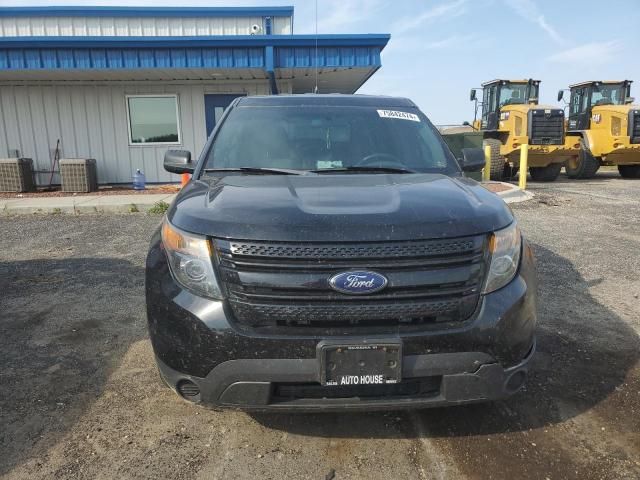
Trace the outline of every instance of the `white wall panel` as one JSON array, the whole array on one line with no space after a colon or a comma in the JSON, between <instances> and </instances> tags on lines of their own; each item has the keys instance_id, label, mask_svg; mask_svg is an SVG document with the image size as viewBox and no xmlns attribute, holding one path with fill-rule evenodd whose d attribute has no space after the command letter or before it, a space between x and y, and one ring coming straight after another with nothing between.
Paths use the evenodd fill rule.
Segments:
<instances>
[{"instance_id":1,"label":"white wall panel","mask_svg":"<svg viewBox=\"0 0 640 480\"><path fill-rule=\"evenodd\" d=\"M206 140L204 95L217 93L268 94L269 88L266 81L214 84L207 83L169 84L165 82L80 84L20 85L0 84L0 159L8 156L10 150L18 149L21 155L33 158L35 169L49 171L57 140L60 139L62 158L96 158L99 183L129 183L137 167L144 171L149 182L178 181L178 176L165 172L162 166L165 151L170 148L188 149L197 158ZM129 146L125 98L127 94L155 94L178 94L182 145L178 146ZM37 179L40 184L48 183L49 174L40 174ZM282 85L284 92L289 86Z\"/></svg>"},{"instance_id":2,"label":"white wall panel","mask_svg":"<svg viewBox=\"0 0 640 480\"><path fill-rule=\"evenodd\" d=\"M98 113L100 120L100 130L102 139L103 151L103 156L100 160L101 163L98 167L104 178L111 178L117 181L118 175L116 134L115 129L114 110L112 102L112 89L106 88L96 87L97 100L98 104Z\"/></svg>"},{"instance_id":3,"label":"white wall panel","mask_svg":"<svg viewBox=\"0 0 640 480\"><path fill-rule=\"evenodd\" d=\"M14 150L18 150L22 156L23 150L18 126L15 102L14 87L8 86L10 87L0 88L0 100L2 104L3 122L3 127L7 140L7 155ZM5 157L4 152L0 157Z\"/></svg>"},{"instance_id":4,"label":"white wall panel","mask_svg":"<svg viewBox=\"0 0 640 480\"><path fill-rule=\"evenodd\" d=\"M26 93L29 103L29 108L30 122L33 127L33 134L34 140L33 144L35 153L33 158L36 165L36 170L43 171L49 171L51 164L51 154L47 144L35 138L41 135L48 139L48 134L46 126L46 120L44 108L43 92L37 87L27 87ZM39 173L37 183L42 184L49 181L49 175L45 173Z\"/></svg>"},{"instance_id":5,"label":"white wall panel","mask_svg":"<svg viewBox=\"0 0 640 480\"><path fill-rule=\"evenodd\" d=\"M96 17L87 18L86 22L87 34L90 36L101 36L102 32L100 18Z\"/></svg>"},{"instance_id":6,"label":"white wall panel","mask_svg":"<svg viewBox=\"0 0 640 480\"><path fill-rule=\"evenodd\" d=\"M73 24L73 19L68 17L60 17L59 20L59 30L61 36L71 36L75 35Z\"/></svg>"},{"instance_id":7,"label":"white wall panel","mask_svg":"<svg viewBox=\"0 0 640 480\"><path fill-rule=\"evenodd\" d=\"M0 129L0 157L7 156L10 148L7 139L7 133L6 129ZM0 96L0 122L4 122L4 109L2 99Z\"/></svg>"},{"instance_id":8,"label":"white wall panel","mask_svg":"<svg viewBox=\"0 0 640 480\"><path fill-rule=\"evenodd\" d=\"M72 17L1 17L0 22L0 36L147 36L181 36L204 35L247 35L251 33L251 26L255 24L263 26L263 17L257 17ZM291 19L287 17L272 17L272 28L274 34L291 34Z\"/></svg>"},{"instance_id":9,"label":"white wall panel","mask_svg":"<svg viewBox=\"0 0 640 480\"><path fill-rule=\"evenodd\" d=\"M59 125L61 144L61 157L73 158L78 157L75 138L75 131L73 125L73 118L71 104L71 89L61 87L44 93L47 95L57 95L58 116L60 121ZM52 138L48 138L46 142L55 144L57 139Z\"/></svg>"},{"instance_id":10,"label":"white wall panel","mask_svg":"<svg viewBox=\"0 0 640 480\"><path fill-rule=\"evenodd\" d=\"M87 29L87 24L90 20L87 18L72 18L73 32L73 36L88 36Z\"/></svg>"},{"instance_id":11,"label":"white wall panel","mask_svg":"<svg viewBox=\"0 0 640 480\"><path fill-rule=\"evenodd\" d=\"M128 36L129 34L129 23L127 19L125 18L116 18L114 19L115 25L115 35L118 36Z\"/></svg>"},{"instance_id":12,"label":"white wall panel","mask_svg":"<svg viewBox=\"0 0 640 480\"><path fill-rule=\"evenodd\" d=\"M100 182L112 182L121 183L128 182L132 173L132 159L130 149L128 145L128 135L127 116L125 106L125 89L121 86L115 86L110 89L111 97L111 107L113 111L113 132L115 139L116 157L105 159L106 161L111 162L116 166L116 173L110 181L108 177Z\"/></svg>"},{"instance_id":13,"label":"white wall panel","mask_svg":"<svg viewBox=\"0 0 640 480\"><path fill-rule=\"evenodd\" d=\"M285 35L292 34L291 21L291 17L273 17L272 22L272 34L281 35Z\"/></svg>"},{"instance_id":14,"label":"white wall panel","mask_svg":"<svg viewBox=\"0 0 640 480\"><path fill-rule=\"evenodd\" d=\"M43 22L45 30L45 36L56 36L60 35L59 21L55 18L45 18Z\"/></svg>"},{"instance_id":15,"label":"white wall panel","mask_svg":"<svg viewBox=\"0 0 640 480\"><path fill-rule=\"evenodd\" d=\"M14 97L17 116L16 120L20 137L19 142L22 147L22 154L27 157L33 158L35 163L40 163L36 161L35 134L35 127L32 125L31 118L28 92L27 87L21 86L14 89Z\"/></svg>"}]
</instances>

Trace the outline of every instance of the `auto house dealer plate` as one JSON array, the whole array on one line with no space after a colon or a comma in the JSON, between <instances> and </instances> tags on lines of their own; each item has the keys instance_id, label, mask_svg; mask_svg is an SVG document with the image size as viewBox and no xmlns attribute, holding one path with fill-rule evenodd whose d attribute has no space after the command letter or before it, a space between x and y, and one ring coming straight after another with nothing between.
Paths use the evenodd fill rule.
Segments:
<instances>
[{"instance_id":1,"label":"auto house dealer plate","mask_svg":"<svg viewBox=\"0 0 640 480\"><path fill-rule=\"evenodd\" d=\"M346 345L324 344L319 347L321 371L321 383L326 386L343 386L376 385L398 383L401 379L401 363L402 355L400 342L387 343L361 344Z\"/></svg>"}]
</instances>

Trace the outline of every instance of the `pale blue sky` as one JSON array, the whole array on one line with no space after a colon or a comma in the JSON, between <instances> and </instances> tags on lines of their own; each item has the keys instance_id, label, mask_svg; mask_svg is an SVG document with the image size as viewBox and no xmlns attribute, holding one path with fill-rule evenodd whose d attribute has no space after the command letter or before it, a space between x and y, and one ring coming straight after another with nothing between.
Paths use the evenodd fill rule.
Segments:
<instances>
[{"instance_id":1,"label":"pale blue sky","mask_svg":"<svg viewBox=\"0 0 640 480\"><path fill-rule=\"evenodd\" d=\"M541 101L555 106L557 90L575 82L594 79L636 79L632 93L640 99L640 0L319 0L319 33L392 33L392 39L383 53L383 68L358 92L411 97L435 123L456 123L473 118L473 108L468 99L469 89L493 78L534 78L542 80ZM13 1L0 0L0 5L97 5L254 6L295 5L294 33L314 33L314 0L285 1L271 0L178 0L60 1L27 0Z\"/></svg>"}]
</instances>

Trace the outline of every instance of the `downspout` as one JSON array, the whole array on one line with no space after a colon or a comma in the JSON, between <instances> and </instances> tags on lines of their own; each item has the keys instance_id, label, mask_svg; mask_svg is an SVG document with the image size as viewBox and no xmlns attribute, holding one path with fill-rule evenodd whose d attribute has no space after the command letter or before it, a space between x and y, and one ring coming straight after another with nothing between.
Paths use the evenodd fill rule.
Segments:
<instances>
[{"instance_id":1,"label":"downspout","mask_svg":"<svg viewBox=\"0 0 640 480\"><path fill-rule=\"evenodd\" d=\"M275 54L273 46L265 46L265 70L269 79L270 86L272 95L276 95L279 94L275 74Z\"/></svg>"}]
</instances>

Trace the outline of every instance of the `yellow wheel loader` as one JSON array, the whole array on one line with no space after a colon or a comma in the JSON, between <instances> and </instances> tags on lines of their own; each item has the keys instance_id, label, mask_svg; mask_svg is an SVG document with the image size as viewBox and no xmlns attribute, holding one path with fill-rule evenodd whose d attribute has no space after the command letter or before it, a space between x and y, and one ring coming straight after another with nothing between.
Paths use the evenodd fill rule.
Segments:
<instances>
[{"instance_id":1,"label":"yellow wheel loader","mask_svg":"<svg viewBox=\"0 0 640 480\"><path fill-rule=\"evenodd\" d=\"M584 179L592 178L602 165L616 165L623 178L640 178L640 105L632 105L633 100L630 96L630 88L632 81L623 81L588 81L570 86L570 94L567 136L577 138L581 146L579 156L567 161L565 165L566 174L571 178ZM558 101L563 99L564 91L560 90L558 94Z\"/></svg>"},{"instance_id":2,"label":"yellow wheel loader","mask_svg":"<svg viewBox=\"0 0 640 480\"><path fill-rule=\"evenodd\" d=\"M483 144L491 147L491 166L490 179L497 180L512 176L517 171L519 164L521 145L527 144L529 173L534 181L552 181L557 178L565 161L578 155L579 145L574 137L572 144L565 144L565 120L563 108L538 105L539 80L529 80L495 80L482 84L482 101L477 98L476 89L471 89L470 100L475 101L476 115L473 126L484 133ZM481 107L481 118L477 119L478 108Z\"/></svg>"}]
</instances>

